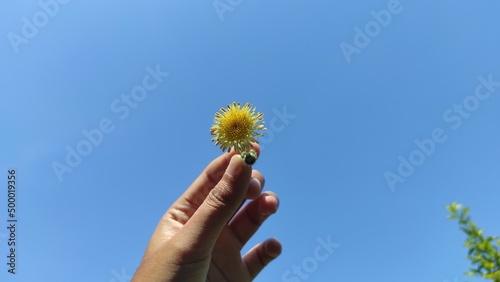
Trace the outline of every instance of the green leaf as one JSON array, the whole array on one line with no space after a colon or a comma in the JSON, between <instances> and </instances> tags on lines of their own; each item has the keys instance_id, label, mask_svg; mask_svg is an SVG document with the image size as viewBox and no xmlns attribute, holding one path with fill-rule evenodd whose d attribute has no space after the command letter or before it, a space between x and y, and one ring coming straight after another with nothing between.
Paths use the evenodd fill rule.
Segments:
<instances>
[{"instance_id":1,"label":"green leaf","mask_svg":"<svg viewBox=\"0 0 500 282\"><path fill-rule=\"evenodd\" d=\"M461 217L465 217L469 212L471 210L467 207L465 208L461 211Z\"/></svg>"}]
</instances>

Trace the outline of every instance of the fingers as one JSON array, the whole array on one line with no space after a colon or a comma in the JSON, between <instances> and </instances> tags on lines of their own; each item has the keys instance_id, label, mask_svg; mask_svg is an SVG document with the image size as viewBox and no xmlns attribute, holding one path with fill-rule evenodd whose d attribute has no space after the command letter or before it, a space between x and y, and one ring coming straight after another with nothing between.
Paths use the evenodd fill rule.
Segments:
<instances>
[{"instance_id":1,"label":"fingers","mask_svg":"<svg viewBox=\"0 0 500 282\"><path fill-rule=\"evenodd\" d=\"M259 274L262 269L281 254L282 248L281 243L277 239L271 238L262 243L257 245L244 255L243 262L246 266L251 277L253 279Z\"/></svg>"},{"instance_id":2,"label":"fingers","mask_svg":"<svg viewBox=\"0 0 500 282\"><path fill-rule=\"evenodd\" d=\"M216 184L220 181L223 175L229 164L230 159L234 155L238 153L233 150L229 152L222 155L210 163L188 189L184 195L184 196L189 197L195 197L200 195L200 194L204 196L200 204L208 194L210 190L214 188ZM260 153L260 147L257 143L253 144L253 148L259 156Z\"/></svg>"},{"instance_id":3,"label":"fingers","mask_svg":"<svg viewBox=\"0 0 500 282\"><path fill-rule=\"evenodd\" d=\"M181 213L177 213L175 217L181 224L185 224L197 209L203 203L210 192L222 178L229 164L232 157L237 154L233 149L231 152L223 154L210 163L184 193L174 204L175 209L181 211ZM260 151L260 146L257 144L253 144L254 149L259 155ZM253 196L255 193L255 188L251 189ZM256 195L260 194L260 192Z\"/></svg>"},{"instance_id":4,"label":"fingers","mask_svg":"<svg viewBox=\"0 0 500 282\"><path fill-rule=\"evenodd\" d=\"M227 222L238 208L240 204L243 200L247 192L252 171L251 167L245 164L243 160L240 156L232 156L225 172L221 179L208 194L204 201L188 221L181 231L187 236L191 236L189 241L194 244L193 249L198 249L200 252L209 254L219 235Z\"/></svg>"},{"instance_id":5,"label":"fingers","mask_svg":"<svg viewBox=\"0 0 500 282\"><path fill-rule=\"evenodd\" d=\"M252 172L252 177L249 184L249 188L246 197L248 199L254 199L260 196L260 195L265 184L265 180L263 176L259 171L255 170L253 171Z\"/></svg>"},{"instance_id":6,"label":"fingers","mask_svg":"<svg viewBox=\"0 0 500 282\"><path fill-rule=\"evenodd\" d=\"M221 179L230 162L232 156L237 153L233 152L223 154L211 162L178 200L184 200L189 203L195 205L195 208L199 207L203 202L208 194L215 186Z\"/></svg>"},{"instance_id":7,"label":"fingers","mask_svg":"<svg viewBox=\"0 0 500 282\"><path fill-rule=\"evenodd\" d=\"M254 199L260 196L263 187L265 183L264 177L263 177L261 173L255 170L253 171L252 172L252 178L250 179L249 186L245 199L241 202L238 208L233 216L234 217L238 211L244 204L246 199ZM229 221L232 221L232 216L231 218Z\"/></svg>"},{"instance_id":8,"label":"fingers","mask_svg":"<svg viewBox=\"0 0 500 282\"><path fill-rule=\"evenodd\" d=\"M272 191L263 193L256 199L247 204L244 208L240 210L229 224L229 226L237 238L240 244L240 250L255 233L266 219L277 211L279 204L279 199Z\"/></svg>"}]
</instances>

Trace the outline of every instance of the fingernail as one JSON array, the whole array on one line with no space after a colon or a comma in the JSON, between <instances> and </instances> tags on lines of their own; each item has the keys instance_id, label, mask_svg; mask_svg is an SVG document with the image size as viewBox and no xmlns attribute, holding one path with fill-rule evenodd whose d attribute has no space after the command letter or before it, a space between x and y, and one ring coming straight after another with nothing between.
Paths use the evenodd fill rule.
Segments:
<instances>
[{"instance_id":1,"label":"fingernail","mask_svg":"<svg viewBox=\"0 0 500 282\"><path fill-rule=\"evenodd\" d=\"M242 168L242 160L240 156L238 155L234 155L231 159L228 167L226 171L228 174L234 177L240 173Z\"/></svg>"}]
</instances>

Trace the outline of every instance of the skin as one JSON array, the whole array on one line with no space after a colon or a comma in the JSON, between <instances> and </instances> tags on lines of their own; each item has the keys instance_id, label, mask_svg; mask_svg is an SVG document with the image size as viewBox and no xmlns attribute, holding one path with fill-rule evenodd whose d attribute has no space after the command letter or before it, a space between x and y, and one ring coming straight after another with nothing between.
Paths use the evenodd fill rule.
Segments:
<instances>
[{"instance_id":1,"label":"skin","mask_svg":"<svg viewBox=\"0 0 500 282\"><path fill-rule=\"evenodd\" d=\"M243 247L268 217L277 211L279 203L278 197L272 192L261 193L265 180L262 174L244 163L241 157L234 152L226 153L212 161L184 193L164 214L151 238L141 263L132 280L134 282L146 281L151 282L196 281L236 281L241 282L252 281L264 267L281 254L281 243L275 239L269 239L255 246L242 257L240 253ZM254 149L257 153L261 152L259 146L255 144ZM252 200L246 205L241 205L246 199Z\"/></svg>"}]
</instances>

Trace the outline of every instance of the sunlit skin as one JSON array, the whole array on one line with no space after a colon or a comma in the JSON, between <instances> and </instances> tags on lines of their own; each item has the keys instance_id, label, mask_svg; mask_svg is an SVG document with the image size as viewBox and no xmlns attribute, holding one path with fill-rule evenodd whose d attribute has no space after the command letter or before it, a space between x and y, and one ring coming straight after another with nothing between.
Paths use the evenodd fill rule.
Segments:
<instances>
[{"instance_id":1,"label":"sunlit skin","mask_svg":"<svg viewBox=\"0 0 500 282\"><path fill-rule=\"evenodd\" d=\"M240 251L268 217L277 211L279 203L278 197L272 192L261 192L265 182L264 176L245 163L234 149L213 160L177 201L164 214L152 236L142 261L131 281L164 282L182 281L197 282L213 281L217 282L232 281L243 282L252 281L264 267L281 254L281 243L275 239L269 239L255 246L242 256ZM261 151L256 143L252 146L257 154ZM251 199L248 204L241 206L245 199Z\"/></svg>"}]
</instances>

